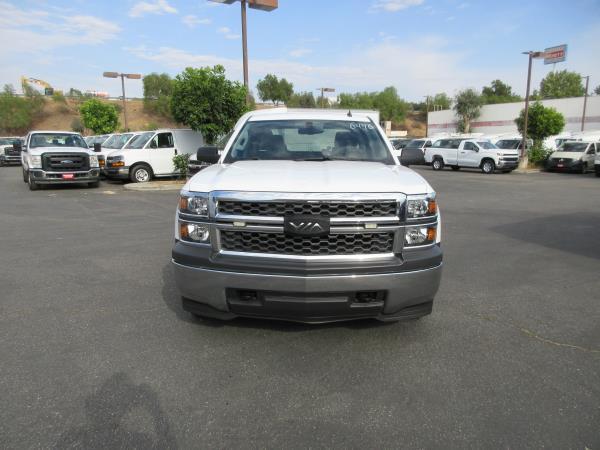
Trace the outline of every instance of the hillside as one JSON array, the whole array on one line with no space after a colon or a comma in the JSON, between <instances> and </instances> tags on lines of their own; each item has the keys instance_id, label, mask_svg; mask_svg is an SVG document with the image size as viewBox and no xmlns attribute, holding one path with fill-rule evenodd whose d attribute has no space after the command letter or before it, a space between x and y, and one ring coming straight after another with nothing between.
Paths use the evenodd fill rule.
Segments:
<instances>
[{"instance_id":1,"label":"hillside","mask_svg":"<svg viewBox=\"0 0 600 450\"><path fill-rule=\"evenodd\" d=\"M78 110L78 102L68 99L65 103L57 102L51 99L47 99L41 117L34 121L32 129L55 130L71 130L71 126L73 119L79 117ZM143 109L143 102L140 100L127 100L127 107L128 125L131 130L143 130L152 128L171 127L176 126L175 122L171 121L160 116L146 113ZM115 100L105 100L108 102L121 106L123 102ZM119 128L123 128L123 114L121 111Z\"/></svg>"}]
</instances>

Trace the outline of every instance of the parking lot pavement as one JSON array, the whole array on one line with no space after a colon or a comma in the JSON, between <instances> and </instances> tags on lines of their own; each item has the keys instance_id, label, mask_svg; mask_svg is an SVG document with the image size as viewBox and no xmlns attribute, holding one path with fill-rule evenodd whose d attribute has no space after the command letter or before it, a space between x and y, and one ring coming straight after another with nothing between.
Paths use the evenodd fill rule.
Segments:
<instances>
[{"instance_id":1,"label":"parking lot pavement","mask_svg":"<svg viewBox=\"0 0 600 450\"><path fill-rule=\"evenodd\" d=\"M385 324L370 321L317 326L248 320L225 323L194 320L181 310L169 263L176 192L130 192L118 184L103 183L99 189L66 187L30 192L20 178L20 167L0 168L0 363L0 448L248 447L569 448L600 448L600 233L600 181L591 175L531 174L482 175L476 172L439 172L418 168L437 190L443 216L445 267L442 285L431 316L409 323Z\"/></svg>"}]
</instances>

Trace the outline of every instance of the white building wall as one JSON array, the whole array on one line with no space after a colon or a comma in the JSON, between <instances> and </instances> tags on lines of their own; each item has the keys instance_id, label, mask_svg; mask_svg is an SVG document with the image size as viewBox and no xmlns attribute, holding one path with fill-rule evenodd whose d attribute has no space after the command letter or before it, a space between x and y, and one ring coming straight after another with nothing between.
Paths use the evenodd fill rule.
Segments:
<instances>
[{"instance_id":1,"label":"white building wall","mask_svg":"<svg viewBox=\"0 0 600 450\"><path fill-rule=\"evenodd\" d=\"M494 134L517 133L518 131L514 121L525 106L524 102L487 105L482 107L480 117L475 121L471 123L471 131L475 133ZM544 106L553 107L565 117L565 127L563 131L580 131L583 108L584 97L547 100L540 101ZM428 119L429 135L433 136L440 133L451 133L456 132L457 118L453 110L445 110L434 112L429 112ZM588 97L586 112L585 131L600 131L600 96Z\"/></svg>"}]
</instances>

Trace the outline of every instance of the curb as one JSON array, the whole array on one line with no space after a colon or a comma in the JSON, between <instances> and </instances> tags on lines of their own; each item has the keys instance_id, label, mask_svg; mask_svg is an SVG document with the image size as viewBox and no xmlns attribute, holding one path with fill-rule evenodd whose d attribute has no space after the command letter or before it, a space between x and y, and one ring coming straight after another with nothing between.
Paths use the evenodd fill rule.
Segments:
<instances>
[{"instance_id":1,"label":"curb","mask_svg":"<svg viewBox=\"0 0 600 450\"><path fill-rule=\"evenodd\" d=\"M147 182L145 183L129 183L124 185L125 190L140 191L178 191L182 189L185 183L163 182Z\"/></svg>"}]
</instances>

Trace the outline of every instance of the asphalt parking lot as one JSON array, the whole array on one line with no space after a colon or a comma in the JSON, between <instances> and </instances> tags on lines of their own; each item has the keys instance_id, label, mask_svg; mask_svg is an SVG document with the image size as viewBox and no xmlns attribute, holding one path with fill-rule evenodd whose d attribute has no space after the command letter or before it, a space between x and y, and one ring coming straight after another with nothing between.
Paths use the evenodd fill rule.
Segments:
<instances>
[{"instance_id":1,"label":"asphalt parking lot","mask_svg":"<svg viewBox=\"0 0 600 450\"><path fill-rule=\"evenodd\" d=\"M225 323L193 319L181 310L169 262L177 192L130 192L120 184L103 183L99 189L63 187L30 192L20 178L20 167L1 167L0 172L0 362L0 448L118 448L339 447L386 448L600 448L600 180L592 176L541 173L483 175L478 172L418 169L437 190L444 223L445 266L442 285L431 316L415 322L388 324L368 321L316 326L240 319Z\"/></svg>"}]
</instances>

